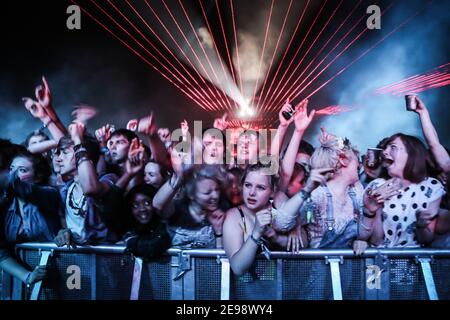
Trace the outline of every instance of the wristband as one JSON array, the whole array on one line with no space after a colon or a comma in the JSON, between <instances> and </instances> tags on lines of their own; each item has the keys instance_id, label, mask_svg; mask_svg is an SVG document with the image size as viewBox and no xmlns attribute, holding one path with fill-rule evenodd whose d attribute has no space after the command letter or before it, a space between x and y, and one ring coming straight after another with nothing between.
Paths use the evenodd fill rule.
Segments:
<instances>
[{"instance_id":1,"label":"wristband","mask_svg":"<svg viewBox=\"0 0 450 320\"><path fill-rule=\"evenodd\" d=\"M214 236L217 238L219 238L223 237L223 234L218 234L214 232Z\"/></svg>"},{"instance_id":2,"label":"wristband","mask_svg":"<svg viewBox=\"0 0 450 320\"><path fill-rule=\"evenodd\" d=\"M254 238L253 234L250 235L251 240L257 244L258 246L262 244L263 243L261 239L257 240L259 239Z\"/></svg>"}]
</instances>

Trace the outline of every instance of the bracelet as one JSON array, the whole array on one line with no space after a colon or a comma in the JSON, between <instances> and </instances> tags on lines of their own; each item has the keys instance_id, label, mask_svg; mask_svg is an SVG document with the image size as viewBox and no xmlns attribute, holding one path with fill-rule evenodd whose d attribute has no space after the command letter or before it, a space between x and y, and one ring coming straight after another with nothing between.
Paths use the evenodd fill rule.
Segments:
<instances>
[{"instance_id":1,"label":"bracelet","mask_svg":"<svg viewBox=\"0 0 450 320\"><path fill-rule=\"evenodd\" d=\"M262 244L263 243L261 239L259 239L259 240L253 237L253 234L250 235L251 240L257 244L258 246Z\"/></svg>"},{"instance_id":2,"label":"bracelet","mask_svg":"<svg viewBox=\"0 0 450 320\"><path fill-rule=\"evenodd\" d=\"M214 232L214 236L217 238L219 238L223 237L223 234L218 234Z\"/></svg>"},{"instance_id":3,"label":"bracelet","mask_svg":"<svg viewBox=\"0 0 450 320\"><path fill-rule=\"evenodd\" d=\"M43 128L47 128L49 124L53 122L53 121L51 118L47 123L43 123Z\"/></svg>"},{"instance_id":4,"label":"bracelet","mask_svg":"<svg viewBox=\"0 0 450 320\"><path fill-rule=\"evenodd\" d=\"M73 148L75 153L83 151L87 151L87 148L81 143L76 145Z\"/></svg>"},{"instance_id":5,"label":"bracelet","mask_svg":"<svg viewBox=\"0 0 450 320\"><path fill-rule=\"evenodd\" d=\"M85 157L82 158L77 161L77 169L81 164L82 163L86 161L88 161L92 163L93 165L93 163L89 158Z\"/></svg>"},{"instance_id":6,"label":"bracelet","mask_svg":"<svg viewBox=\"0 0 450 320\"><path fill-rule=\"evenodd\" d=\"M306 191L303 188L298 194L300 198L304 201L305 201L310 197L311 193Z\"/></svg>"},{"instance_id":7,"label":"bracelet","mask_svg":"<svg viewBox=\"0 0 450 320\"><path fill-rule=\"evenodd\" d=\"M371 219L375 217L376 215L376 213L372 214L368 214L367 211L369 210L364 209L363 212L363 216L368 218Z\"/></svg>"},{"instance_id":8,"label":"bracelet","mask_svg":"<svg viewBox=\"0 0 450 320\"><path fill-rule=\"evenodd\" d=\"M78 151L76 152L75 153L75 160L77 164L83 159L87 158L88 160L88 156L87 151Z\"/></svg>"},{"instance_id":9,"label":"bracelet","mask_svg":"<svg viewBox=\"0 0 450 320\"><path fill-rule=\"evenodd\" d=\"M102 147L100 150L101 154L105 154L109 153L109 149L106 147Z\"/></svg>"}]
</instances>

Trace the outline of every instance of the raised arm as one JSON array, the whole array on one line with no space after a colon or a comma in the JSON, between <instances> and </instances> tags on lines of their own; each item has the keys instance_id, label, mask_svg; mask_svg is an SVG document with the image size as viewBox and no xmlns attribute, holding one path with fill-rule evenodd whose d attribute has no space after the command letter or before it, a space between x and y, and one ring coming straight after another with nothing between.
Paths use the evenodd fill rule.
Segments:
<instances>
[{"instance_id":1,"label":"raised arm","mask_svg":"<svg viewBox=\"0 0 450 320\"><path fill-rule=\"evenodd\" d=\"M443 146L440 142L437 132L433 124L428 110L426 106L420 98L416 96L417 106L415 112L419 114L420 119L424 136L429 147L431 152L440 168L447 173L450 172L450 157L447 152Z\"/></svg>"},{"instance_id":2,"label":"raised arm","mask_svg":"<svg viewBox=\"0 0 450 320\"><path fill-rule=\"evenodd\" d=\"M312 191L320 185L325 185L326 181L325 174L334 170L331 168L325 168L321 169L316 169L312 170L308 179L303 189L299 193L295 195L284 203L281 207L277 209L277 213L274 220L274 225L275 229L283 232L287 232L295 227L298 215L301 208L305 202L309 197Z\"/></svg>"},{"instance_id":3,"label":"raised arm","mask_svg":"<svg viewBox=\"0 0 450 320\"><path fill-rule=\"evenodd\" d=\"M157 162L162 164L165 168L170 170L171 166L170 167L170 162L168 154L164 144L159 137L157 133L157 130L155 122L155 118L153 112L146 117L142 118L138 121L137 130L140 133L146 134L148 137L149 146L152 154L153 159Z\"/></svg>"},{"instance_id":4,"label":"raised arm","mask_svg":"<svg viewBox=\"0 0 450 320\"><path fill-rule=\"evenodd\" d=\"M69 132L74 143L75 156L77 163L77 167L79 183L85 195L94 197L103 195L109 189L109 185L100 181L94 163L89 159L88 154L86 149L82 143L84 138L85 130L85 125L80 122L73 122L69 127Z\"/></svg>"},{"instance_id":5,"label":"raised arm","mask_svg":"<svg viewBox=\"0 0 450 320\"><path fill-rule=\"evenodd\" d=\"M289 119L285 119L282 112L286 112L293 113L294 111L292 107L289 103L289 100L287 100L286 104L282 106L281 110L279 112L279 119L280 123L278 127L272 143L271 146L271 155L279 156L280 154L280 150L287 130L290 124L294 121L294 116Z\"/></svg>"},{"instance_id":6,"label":"raised arm","mask_svg":"<svg viewBox=\"0 0 450 320\"><path fill-rule=\"evenodd\" d=\"M297 155L300 144L304 133L310 124L315 114L315 110L312 110L308 117L307 111L308 101L307 99L301 102L296 108L296 112L294 116L295 129L288 147L283 159L281 162L281 177L280 186L281 190L285 190L289 183L293 173Z\"/></svg>"}]
</instances>

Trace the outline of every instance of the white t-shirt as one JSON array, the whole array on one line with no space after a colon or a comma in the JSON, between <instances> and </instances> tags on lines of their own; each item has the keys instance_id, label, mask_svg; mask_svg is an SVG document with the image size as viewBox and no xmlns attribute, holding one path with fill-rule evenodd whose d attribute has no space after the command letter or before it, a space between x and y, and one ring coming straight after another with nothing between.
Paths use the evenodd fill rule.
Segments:
<instances>
[{"instance_id":1,"label":"white t-shirt","mask_svg":"<svg viewBox=\"0 0 450 320\"><path fill-rule=\"evenodd\" d=\"M68 190L68 195L66 198L66 213L65 217L68 230L70 229L75 238L84 238L85 234L85 221L87 209L87 205L86 196L83 194L75 196L74 189L77 183L73 183ZM74 210L73 206L77 207L81 207L81 210L75 209Z\"/></svg>"},{"instance_id":2,"label":"white t-shirt","mask_svg":"<svg viewBox=\"0 0 450 320\"><path fill-rule=\"evenodd\" d=\"M445 194L445 190L441 183L436 179L432 178L427 178L418 184L412 184L404 188L402 194L393 197L385 202L383 206L383 213L382 217L384 234L384 239L383 247L416 247L420 246L415 236L416 224L416 211L428 208L429 204L440 198ZM366 188L380 186L387 181L380 178L371 182Z\"/></svg>"}]
</instances>

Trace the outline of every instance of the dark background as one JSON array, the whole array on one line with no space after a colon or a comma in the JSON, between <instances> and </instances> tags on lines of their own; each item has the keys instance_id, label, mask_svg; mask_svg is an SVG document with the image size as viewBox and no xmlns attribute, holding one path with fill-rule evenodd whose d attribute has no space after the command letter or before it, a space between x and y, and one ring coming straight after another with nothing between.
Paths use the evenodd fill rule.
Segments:
<instances>
[{"instance_id":1,"label":"dark background","mask_svg":"<svg viewBox=\"0 0 450 320\"><path fill-rule=\"evenodd\" d=\"M70 121L70 110L75 104L84 103L97 107L101 114L91 123L91 129L107 122L113 122L118 127L124 126L128 119L144 115L153 109L156 113L158 125L174 129L183 119L194 120L204 120L207 126L221 113L205 112L188 99L179 91L89 18L82 14L82 30L67 30L66 25L66 8L73 2L64 0L42 0L36 1L8 0L2 2L0 25L1 40L0 79L0 136L21 143L27 134L40 126L39 122L31 117L23 107L21 96L32 96L41 76L45 74L51 86L56 110L66 124ZM382 30L370 32L358 42L318 79L326 80L416 11L420 10L420 15L385 41L311 98L310 105L316 108L339 104L357 107L355 111L332 117L320 117L306 135L315 145L319 126L324 125L332 132L347 136L362 148L373 145L382 138L398 131L421 136L420 124L416 115L405 112L403 97L375 96L368 94L379 87L431 69L449 62L450 51L448 42L450 1L414 1L396 0L393 8L382 20ZM450 148L450 135L449 86L427 91L421 95L429 107L443 144ZM237 28L262 30L256 24L259 12L267 12L270 1L253 1L235 0ZM217 31L217 20L211 6L211 1L204 1L210 12L213 29ZM356 1L344 1L341 14L342 19ZM184 1L191 10L199 10L194 1ZM326 12L330 12L338 1L328 1ZM228 12L226 8L228 1L220 0L224 15ZM281 9L288 2L276 0L276 6ZM392 1L378 1L382 9ZM92 8L90 1L80 1L81 5ZM232 29L228 22L226 28L230 40ZM178 1L168 0L169 4L175 8ZM315 15L308 14L306 22L311 22ZM364 1L364 9L375 1ZM321 2L313 0L315 11ZM107 5L106 0L99 0L99 4ZM301 30L306 30L309 23L305 23ZM152 0L155 6L159 5L158 1ZM122 1L113 0L118 4Z\"/></svg>"}]
</instances>

